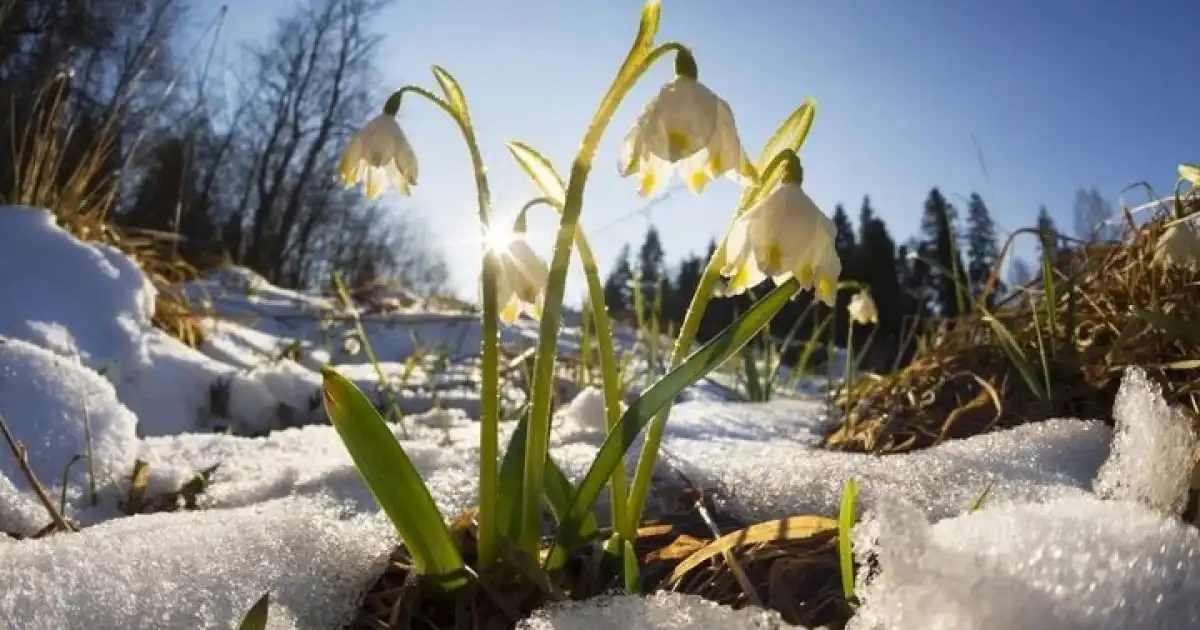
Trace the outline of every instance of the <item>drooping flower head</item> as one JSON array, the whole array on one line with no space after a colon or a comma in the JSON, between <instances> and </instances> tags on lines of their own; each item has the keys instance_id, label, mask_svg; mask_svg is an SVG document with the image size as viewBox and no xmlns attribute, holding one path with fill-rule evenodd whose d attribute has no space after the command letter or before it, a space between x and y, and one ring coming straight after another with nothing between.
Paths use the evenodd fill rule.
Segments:
<instances>
[{"instance_id":1,"label":"drooping flower head","mask_svg":"<svg viewBox=\"0 0 1200 630\"><path fill-rule=\"evenodd\" d=\"M338 168L340 176L348 188L365 181L365 193L368 198L376 200L391 183L401 195L410 195L410 186L417 184L418 162L413 150L395 117L399 104L390 99L383 112L371 120L353 136L342 156Z\"/></svg>"},{"instance_id":2,"label":"drooping flower head","mask_svg":"<svg viewBox=\"0 0 1200 630\"><path fill-rule=\"evenodd\" d=\"M1200 227L1197 223L1196 217L1190 217L1186 219L1175 221L1159 238L1157 242L1153 261L1161 266L1175 266L1200 272Z\"/></svg>"},{"instance_id":3,"label":"drooping flower head","mask_svg":"<svg viewBox=\"0 0 1200 630\"><path fill-rule=\"evenodd\" d=\"M834 246L836 226L807 195L802 188L803 171L797 157L789 151L781 183L763 199L735 220L726 238L726 259L722 274L730 279L725 291L726 295L737 295L771 277L777 284L796 276L802 290L813 288L818 299L832 307L836 296L836 285L841 272L841 263Z\"/></svg>"},{"instance_id":4,"label":"drooping flower head","mask_svg":"<svg viewBox=\"0 0 1200 630\"><path fill-rule=\"evenodd\" d=\"M726 175L742 184L752 177L752 168L744 154L730 105L699 81L697 65L692 54L683 48L676 55L676 74L647 105L623 141L618 167L622 178L638 173L640 177L639 194L645 197L652 196L662 189L674 169L678 169L685 183L693 193L699 193L709 180Z\"/></svg>"},{"instance_id":5,"label":"drooping flower head","mask_svg":"<svg viewBox=\"0 0 1200 630\"><path fill-rule=\"evenodd\" d=\"M497 302L501 309L500 318L506 325L515 322L522 312L540 320L544 299L544 294L549 274L548 266L529 245L523 233L508 231L495 226L489 234L488 250L498 259L498 271L496 279Z\"/></svg>"},{"instance_id":6,"label":"drooping flower head","mask_svg":"<svg viewBox=\"0 0 1200 630\"><path fill-rule=\"evenodd\" d=\"M876 305L869 292L864 290L854 295L851 299L847 307L847 311L852 322L862 325L873 323L878 323L878 313Z\"/></svg>"}]
</instances>

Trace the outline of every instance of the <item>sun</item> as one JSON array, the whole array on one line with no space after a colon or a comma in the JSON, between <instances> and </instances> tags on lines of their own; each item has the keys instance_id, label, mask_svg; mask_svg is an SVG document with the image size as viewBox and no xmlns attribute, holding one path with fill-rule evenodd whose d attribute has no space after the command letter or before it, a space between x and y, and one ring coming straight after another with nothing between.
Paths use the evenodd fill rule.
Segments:
<instances>
[{"instance_id":1,"label":"sun","mask_svg":"<svg viewBox=\"0 0 1200 630\"><path fill-rule=\"evenodd\" d=\"M507 251L511 245L518 237L511 229L506 226L500 225L494 225L487 232L484 239L486 247L491 251L497 253L501 253Z\"/></svg>"}]
</instances>

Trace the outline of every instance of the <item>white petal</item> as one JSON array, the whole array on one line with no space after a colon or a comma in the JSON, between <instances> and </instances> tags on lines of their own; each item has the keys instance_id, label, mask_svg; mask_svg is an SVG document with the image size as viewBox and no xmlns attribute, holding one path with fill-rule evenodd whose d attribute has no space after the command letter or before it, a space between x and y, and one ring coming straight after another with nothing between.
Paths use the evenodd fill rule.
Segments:
<instances>
[{"instance_id":1,"label":"white petal","mask_svg":"<svg viewBox=\"0 0 1200 630\"><path fill-rule=\"evenodd\" d=\"M656 130L655 134L649 134L643 139L646 152L670 163L677 162L708 146L715 131L719 98L702 83L686 77L678 76L665 85L650 106L645 128ZM673 137L682 142L684 146L671 142Z\"/></svg>"},{"instance_id":2,"label":"white petal","mask_svg":"<svg viewBox=\"0 0 1200 630\"><path fill-rule=\"evenodd\" d=\"M655 156L647 155L641 164L641 180L639 184L639 194L644 197L653 197L663 190L667 181L670 177L672 168L670 164Z\"/></svg>"},{"instance_id":3,"label":"white petal","mask_svg":"<svg viewBox=\"0 0 1200 630\"><path fill-rule=\"evenodd\" d=\"M730 106L723 99L719 99L718 103L715 130L711 141L708 147L709 157L707 165L710 177L716 179L728 173L735 181L743 178L739 171L744 153Z\"/></svg>"},{"instance_id":4,"label":"white petal","mask_svg":"<svg viewBox=\"0 0 1200 630\"><path fill-rule=\"evenodd\" d=\"M514 277L514 283L517 288L517 292L523 301L530 301L544 290L549 274L548 266L541 260L524 239L517 239L511 243L506 258L515 274L520 277Z\"/></svg>"},{"instance_id":5,"label":"white petal","mask_svg":"<svg viewBox=\"0 0 1200 630\"><path fill-rule=\"evenodd\" d=\"M725 259L722 273L730 275L723 270L728 269L731 274L736 265L747 258L749 253L748 244L748 234L750 219L744 215L734 220L726 236L725 249Z\"/></svg>"},{"instance_id":6,"label":"white petal","mask_svg":"<svg viewBox=\"0 0 1200 630\"><path fill-rule=\"evenodd\" d=\"M623 140L618 161L618 172L621 177L627 177L640 170L642 147L643 121L640 119L633 125Z\"/></svg>"}]
</instances>

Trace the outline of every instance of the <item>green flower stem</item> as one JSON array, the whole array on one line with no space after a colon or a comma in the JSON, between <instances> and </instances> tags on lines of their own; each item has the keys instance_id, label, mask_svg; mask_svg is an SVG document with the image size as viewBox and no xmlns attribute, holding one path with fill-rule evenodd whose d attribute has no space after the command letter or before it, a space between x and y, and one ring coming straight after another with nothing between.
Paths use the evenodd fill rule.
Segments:
<instances>
[{"instance_id":1,"label":"green flower stem","mask_svg":"<svg viewBox=\"0 0 1200 630\"><path fill-rule=\"evenodd\" d=\"M479 475L477 524L478 530L478 563L482 569L491 566L499 558L498 530L496 518L498 495L499 369L499 306L497 300L497 286L498 262L494 254L485 245L482 269L482 323L481 348L482 360ZM398 108L402 94L409 92L422 96L446 112L458 125L467 145L473 165L481 226L484 237L490 228L491 212L490 192L485 168L471 121L440 97L419 86L403 86L389 98L386 107Z\"/></svg>"},{"instance_id":2,"label":"green flower stem","mask_svg":"<svg viewBox=\"0 0 1200 630\"><path fill-rule=\"evenodd\" d=\"M850 319L848 323L843 380L844 395L843 420L846 422L852 435L854 432L854 424L850 414L850 397L849 393L854 376L855 360L853 349L853 333L855 326L854 320Z\"/></svg>"},{"instance_id":3,"label":"green flower stem","mask_svg":"<svg viewBox=\"0 0 1200 630\"><path fill-rule=\"evenodd\" d=\"M698 332L701 321L715 289L726 254L726 242L722 241L706 265L697 288L692 298L670 357L670 369L677 367L688 354ZM668 403L654 418L647 429L646 437L639 457L626 512L629 521L625 527L635 530L641 520L648 495L651 478L665 429L666 420L673 404Z\"/></svg>"},{"instance_id":4,"label":"green flower stem","mask_svg":"<svg viewBox=\"0 0 1200 630\"><path fill-rule=\"evenodd\" d=\"M609 431L618 423L621 417L620 405L621 401L619 374L613 342L611 322L608 316L602 284L593 253L587 238L582 230L576 230L574 242L579 252L581 263L587 282L601 371L606 417L606 425ZM614 469L610 483L613 528L626 540L633 540L625 528L627 523L624 515L628 481L624 465ZM522 219L528 209L540 203L550 206L561 213L563 209L550 197L539 197L528 202L519 215Z\"/></svg>"},{"instance_id":5,"label":"green flower stem","mask_svg":"<svg viewBox=\"0 0 1200 630\"><path fill-rule=\"evenodd\" d=\"M526 483L522 498L522 529L518 548L533 558L538 556L540 529L532 525L540 522L541 495L540 490L548 449L552 386L568 264L582 207L585 186L599 142L619 104L635 83L653 63L669 52L686 50L680 43L668 42L643 55L638 48L632 49L601 103L588 128L572 166L559 228L556 236L539 335L531 395L530 430L526 435L527 442L524 479Z\"/></svg>"}]
</instances>

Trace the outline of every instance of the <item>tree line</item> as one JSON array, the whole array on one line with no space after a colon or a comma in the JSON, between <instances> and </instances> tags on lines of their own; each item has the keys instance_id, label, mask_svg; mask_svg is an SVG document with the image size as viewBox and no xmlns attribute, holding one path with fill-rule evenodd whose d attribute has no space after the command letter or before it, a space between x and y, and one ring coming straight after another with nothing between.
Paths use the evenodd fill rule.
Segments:
<instances>
[{"instance_id":1,"label":"tree line","mask_svg":"<svg viewBox=\"0 0 1200 630\"><path fill-rule=\"evenodd\" d=\"M353 286L393 277L420 293L447 290L448 268L410 214L392 212L334 181L335 165L351 133L379 107L381 82L375 64L380 38L378 16L392 0L308 0L284 5L271 31L237 49L221 34L227 15L213 3L203 13L187 0L0 0L0 159L0 203L40 201L45 195L31 194L34 178L46 190L65 190L79 199L103 197L108 223L159 242L162 255L203 269L230 262L249 267L279 285L304 288L323 285L335 269Z\"/></svg>"},{"instance_id":2,"label":"tree line","mask_svg":"<svg viewBox=\"0 0 1200 630\"><path fill-rule=\"evenodd\" d=\"M964 199L965 218L937 187L930 190L922 207L919 234L898 242L867 196L862 201L855 222L843 204L836 204L831 217L837 228L835 246L843 265L842 279L868 287L878 309L879 323L853 332L856 345L871 334L872 344L864 360L870 369L881 370L906 363L915 349L915 332L926 330L936 322L953 320L986 294L986 302L990 307L1013 286L1026 284L1036 278L1035 267L1025 260L1008 256L1008 274L999 274L1003 243L989 207L976 192ZM658 230L650 225L636 253L628 242L621 250L605 280L604 297L611 316L628 323L636 321L634 290L642 292L647 309L656 304L662 330L679 328L717 242L712 240L702 255L691 254L668 266ZM1111 241L1119 237L1119 228L1112 224L1114 208L1095 188L1077 190L1073 211L1075 236L1068 241L1057 228L1046 206L1040 207L1037 217L1037 261L1045 251L1056 264L1073 244ZM831 333L835 344L845 346L849 324L846 306L857 289L840 289L832 320L821 330L817 325L829 315L829 309L804 292L778 314L765 334L777 342L796 329L795 339L807 340L817 332L826 340ZM754 295L764 295L772 283L768 280L747 295L711 301L700 326L699 340L709 340L753 303ZM785 360L794 359L800 350L794 348L785 352Z\"/></svg>"}]
</instances>

